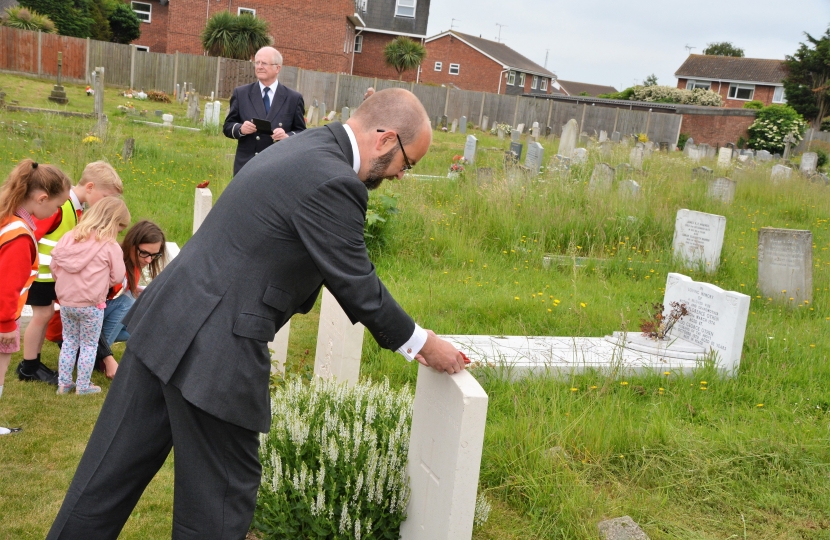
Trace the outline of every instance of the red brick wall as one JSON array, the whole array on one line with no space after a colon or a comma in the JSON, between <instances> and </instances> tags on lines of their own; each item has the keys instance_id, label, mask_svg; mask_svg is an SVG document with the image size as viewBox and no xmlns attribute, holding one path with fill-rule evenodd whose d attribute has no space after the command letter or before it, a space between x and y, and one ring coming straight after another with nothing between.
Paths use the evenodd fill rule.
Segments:
<instances>
[{"instance_id":1,"label":"red brick wall","mask_svg":"<svg viewBox=\"0 0 830 540\"><path fill-rule=\"evenodd\" d=\"M383 53L383 48L397 36L372 32L362 32L363 44L361 53L355 53L353 75L368 77L377 77L381 79L398 79L398 74L396 70L386 64ZM412 82L416 80L417 73L417 69L405 71L403 75L403 81Z\"/></svg>"},{"instance_id":2,"label":"red brick wall","mask_svg":"<svg viewBox=\"0 0 830 540\"><path fill-rule=\"evenodd\" d=\"M724 146L727 142L736 143L739 137L748 138L747 129L755 120L754 116L697 115L683 114L680 132L688 135L693 138L696 144L706 143L712 146Z\"/></svg>"},{"instance_id":3,"label":"red brick wall","mask_svg":"<svg viewBox=\"0 0 830 540\"><path fill-rule=\"evenodd\" d=\"M730 83L726 82L721 83L713 82L711 89L721 95L725 107L732 108L742 108L747 101L743 100L728 99L728 92ZM765 106L771 106L775 87L763 85L755 85L754 100L758 100L763 102ZM682 78L678 80L677 88L686 89L687 79Z\"/></svg>"},{"instance_id":4,"label":"red brick wall","mask_svg":"<svg viewBox=\"0 0 830 540\"><path fill-rule=\"evenodd\" d=\"M490 59L458 39L448 35L425 44L428 52L427 58L422 67L421 82L440 84L453 84L460 89L496 93L499 89L499 78L502 68L500 64ZM460 64L459 75L449 75L448 71L450 62ZM436 61L442 61L442 72L437 72L433 69ZM506 74L502 74L501 93L505 94Z\"/></svg>"},{"instance_id":5,"label":"red brick wall","mask_svg":"<svg viewBox=\"0 0 830 540\"><path fill-rule=\"evenodd\" d=\"M151 16L151 22L142 22L140 27L141 33L140 38L132 43L149 47L151 52L156 52L163 53L176 51L167 51L168 22L169 16L169 5L162 6L157 0L141 0L144 2L152 5ZM129 1L125 2L129 5Z\"/></svg>"}]
</instances>

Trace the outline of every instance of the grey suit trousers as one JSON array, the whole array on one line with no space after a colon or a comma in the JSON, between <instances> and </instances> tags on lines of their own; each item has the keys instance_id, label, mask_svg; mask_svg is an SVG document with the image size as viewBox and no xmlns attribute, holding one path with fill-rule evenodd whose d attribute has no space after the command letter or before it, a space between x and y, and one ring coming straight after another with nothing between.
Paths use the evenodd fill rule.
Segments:
<instances>
[{"instance_id":1,"label":"grey suit trousers","mask_svg":"<svg viewBox=\"0 0 830 540\"><path fill-rule=\"evenodd\" d=\"M208 414L187 402L176 387L164 384L127 350L122 360L90 439L57 517L46 539L93 540L116 539L144 490L166 459L171 449L175 448L175 486L172 539L229 540L244 540L253 516L261 473L258 456L259 434L226 422Z\"/></svg>"}]
</instances>

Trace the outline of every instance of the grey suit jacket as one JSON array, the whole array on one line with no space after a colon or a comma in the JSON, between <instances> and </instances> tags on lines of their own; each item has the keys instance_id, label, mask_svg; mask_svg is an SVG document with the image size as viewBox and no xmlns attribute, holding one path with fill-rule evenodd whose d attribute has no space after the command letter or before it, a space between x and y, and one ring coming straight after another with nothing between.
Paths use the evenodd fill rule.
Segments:
<instances>
[{"instance_id":1,"label":"grey suit jacket","mask_svg":"<svg viewBox=\"0 0 830 540\"><path fill-rule=\"evenodd\" d=\"M414 332L414 323L381 283L367 254L363 233L368 192L352 168L352 147L342 124L333 123L322 128L306 131L271 147L248 164L227 187L195 235L184 246L180 253L141 295L125 320L131 336L127 346L161 381L175 385L189 402L214 416L248 429L266 432L270 424L269 390L270 357L266 344L293 314L309 312L324 283L353 322L362 321L382 347L396 351Z\"/></svg>"}]
</instances>

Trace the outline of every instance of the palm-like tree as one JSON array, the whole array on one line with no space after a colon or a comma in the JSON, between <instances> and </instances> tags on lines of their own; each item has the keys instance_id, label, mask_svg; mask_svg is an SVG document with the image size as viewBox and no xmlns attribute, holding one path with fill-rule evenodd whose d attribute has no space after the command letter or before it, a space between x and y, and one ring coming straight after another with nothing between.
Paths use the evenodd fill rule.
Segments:
<instances>
[{"instance_id":1,"label":"palm-like tree","mask_svg":"<svg viewBox=\"0 0 830 540\"><path fill-rule=\"evenodd\" d=\"M210 18L201 35L202 45L211 56L219 56L243 60L250 60L260 48L271 45L274 41L268 33L268 23L247 13L236 16L224 10Z\"/></svg>"},{"instance_id":2,"label":"palm-like tree","mask_svg":"<svg viewBox=\"0 0 830 540\"><path fill-rule=\"evenodd\" d=\"M415 69L426 58L427 52L424 46L417 42L405 36L399 36L388 44L384 49L384 56L387 64L393 67L399 75L399 81L402 80L403 73L410 69Z\"/></svg>"}]
</instances>

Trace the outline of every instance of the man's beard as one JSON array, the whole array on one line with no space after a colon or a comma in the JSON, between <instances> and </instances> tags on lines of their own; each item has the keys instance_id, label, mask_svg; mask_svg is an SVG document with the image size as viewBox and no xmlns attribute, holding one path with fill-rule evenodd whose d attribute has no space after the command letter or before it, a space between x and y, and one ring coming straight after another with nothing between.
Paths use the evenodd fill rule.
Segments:
<instances>
[{"instance_id":1,"label":"man's beard","mask_svg":"<svg viewBox=\"0 0 830 540\"><path fill-rule=\"evenodd\" d=\"M372 161L371 164L367 179L363 181L364 185L370 190L374 190L378 188L385 179L394 177L397 175L391 175L383 176L397 153L398 149L394 147L393 149Z\"/></svg>"}]
</instances>

